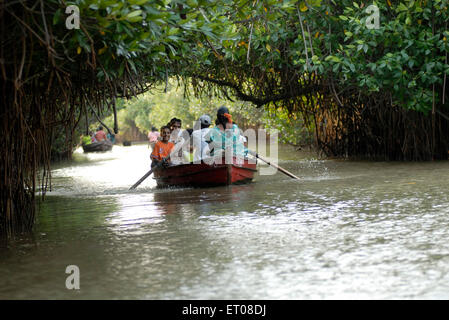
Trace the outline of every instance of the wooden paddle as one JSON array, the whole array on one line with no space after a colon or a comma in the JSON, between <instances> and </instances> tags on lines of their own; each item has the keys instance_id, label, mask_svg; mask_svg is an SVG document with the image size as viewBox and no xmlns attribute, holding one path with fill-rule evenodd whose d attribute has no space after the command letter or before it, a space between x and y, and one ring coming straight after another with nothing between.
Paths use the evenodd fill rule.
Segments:
<instances>
[{"instance_id":1,"label":"wooden paddle","mask_svg":"<svg viewBox=\"0 0 449 320\"><path fill-rule=\"evenodd\" d=\"M140 179L132 186L131 186L129 190L133 190L134 189L142 183L146 178L152 174L154 170L162 165L164 161L170 158L170 155L169 155L157 164L149 171Z\"/></svg>"},{"instance_id":2,"label":"wooden paddle","mask_svg":"<svg viewBox=\"0 0 449 320\"><path fill-rule=\"evenodd\" d=\"M291 173L290 172L267 160L258 155L256 152L249 150L248 149L248 153L257 158L261 160L271 166L272 166L280 171L285 174L295 179L300 180L300 178Z\"/></svg>"}]
</instances>

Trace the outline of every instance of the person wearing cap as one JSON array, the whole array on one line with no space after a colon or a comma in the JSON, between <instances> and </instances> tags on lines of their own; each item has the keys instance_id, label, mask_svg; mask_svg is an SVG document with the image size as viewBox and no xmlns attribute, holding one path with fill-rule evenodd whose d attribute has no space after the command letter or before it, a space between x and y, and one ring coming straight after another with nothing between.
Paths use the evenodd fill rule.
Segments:
<instances>
[{"instance_id":1,"label":"person wearing cap","mask_svg":"<svg viewBox=\"0 0 449 320\"><path fill-rule=\"evenodd\" d=\"M210 150L211 150L209 154L212 156L220 150L225 150L228 145L232 145L233 156L244 157L247 153L247 149L245 148L241 138L241 134L240 130L237 125L233 123L231 114L229 112L228 108L222 105L217 111L217 117L215 122L216 126L210 130L209 134L209 138L211 142L209 145Z\"/></svg>"},{"instance_id":2,"label":"person wearing cap","mask_svg":"<svg viewBox=\"0 0 449 320\"><path fill-rule=\"evenodd\" d=\"M194 130L192 134L192 138L194 153L194 162L200 162L206 155L209 149L208 144L206 141L206 137L207 137L210 130L210 126L212 122L211 118L208 114L204 114L198 119L197 123L199 123L200 128Z\"/></svg>"}]
</instances>

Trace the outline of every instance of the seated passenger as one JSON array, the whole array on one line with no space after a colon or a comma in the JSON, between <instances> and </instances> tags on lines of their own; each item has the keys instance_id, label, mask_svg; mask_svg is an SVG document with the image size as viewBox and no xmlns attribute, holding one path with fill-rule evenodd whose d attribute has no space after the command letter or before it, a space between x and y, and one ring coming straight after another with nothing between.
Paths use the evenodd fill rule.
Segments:
<instances>
[{"instance_id":1,"label":"seated passenger","mask_svg":"<svg viewBox=\"0 0 449 320\"><path fill-rule=\"evenodd\" d=\"M89 135L84 135L82 134L81 133L79 142L76 147L77 149L78 147L88 145L92 143L91 138Z\"/></svg>"},{"instance_id":2,"label":"seated passenger","mask_svg":"<svg viewBox=\"0 0 449 320\"><path fill-rule=\"evenodd\" d=\"M173 118L170 122L170 127L171 133L169 141L175 144L181 142L182 140L182 131L181 129L182 125L182 121L181 119Z\"/></svg>"},{"instance_id":3,"label":"seated passenger","mask_svg":"<svg viewBox=\"0 0 449 320\"><path fill-rule=\"evenodd\" d=\"M115 144L115 134L108 133L107 136L107 140L114 144Z\"/></svg>"},{"instance_id":4,"label":"seated passenger","mask_svg":"<svg viewBox=\"0 0 449 320\"><path fill-rule=\"evenodd\" d=\"M172 127L175 120L176 122L177 118L175 117L171 119L167 124L167 125L172 131Z\"/></svg>"},{"instance_id":5,"label":"seated passenger","mask_svg":"<svg viewBox=\"0 0 449 320\"><path fill-rule=\"evenodd\" d=\"M149 145L153 150L155 145L155 144L160 136L160 134L154 126L153 126L150 132L148 133Z\"/></svg>"},{"instance_id":6,"label":"seated passenger","mask_svg":"<svg viewBox=\"0 0 449 320\"><path fill-rule=\"evenodd\" d=\"M81 135L81 145L88 145L92 143L92 140L90 136L88 135Z\"/></svg>"},{"instance_id":7,"label":"seated passenger","mask_svg":"<svg viewBox=\"0 0 449 320\"><path fill-rule=\"evenodd\" d=\"M181 119L176 118L172 118L170 122L171 128L170 126L171 132L169 140L169 141L175 145L177 149L177 151L172 156L171 161L173 165L178 165L183 163L183 156L182 151L183 153L182 147L183 149L184 143L189 139L187 131L181 129L182 123Z\"/></svg>"},{"instance_id":8,"label":"seated passenger","mask_svg":"<svg viewBox=\"0 0 449 320\"><path fill-rule=\"evenodd\" d=\"M174 147L173 143L169 142L170 133L170 129L168 126L164 126L162 127L161 128L161 140L156 142L151 154L152 164L151 166L153 167L158 164L170 155L171 152ZM163 165L168 165L172 162L169 158L164 161Z\"/></svg>"},{"instance_id":9,"label":"seated passenger","mask_svg":"<svg viewBox=\"0 0 449 320\"><path fill-rule=\"evenodd\" d=\"M210 130L209 134L209 138L211 142L209 145L210 151L210 156L217 156L228 148L232 148L232 156L243 157L247 154L248 150L245 148L241 138L241 134L240 130L237 125L233 124L232 117L229 113L229 109L224 106L218 109L217 113L216 126Z\"/></svg>"},{"instance_id":10,"label":"seated passenger","mask_svg":"<svg viewBox=\"0 0 449 320\"><path fill-rule=\"evenodd\" d=\"M188 150L184 150L183 153L183 159L184 163L192 163L194 160L194 148L192 136L191 136L189 140Z\"/></svg>"},{"instance_id":11,"label":"seated passenger","mask_svg":"<svg viewBox=\"0 0 449 320\"><path fill-rule=\"evenodd\" d=\"M93 131L89 131L89 134L91 138L91 141L92 143L97 141L95 137L95 133Z\"/></svg>"},{"instance_id":12,"label":"seated passenger","mask_svg":"<svg viewBox=\"0 0 449 320\"><path fill-rule=\"evenodd\" d=\"M192 136L193 146L195 150L194 153L194 162L198 162L205 158L207 153L209 149L209 145L206 141L206 137L207 137L210 130L211 120L210 115L204 114L198 119L199 125L199 129L193 131Z\"/></svg>"},{"instance_id":13,"label":"seated passenger","mask_svg":"<svg viewBox=\"0 0 449 320\"><path fill-rule=\"evenodd\" d=\"M103 131L103 127L101 126L99 126L98 130L95 135L96 141L107 141L107 137L105 132Z\"/></svg>"},{"instance_id":14,"label":"seated passenger","mask_svg":"<svg viewBox=\"0 0 449 320\"><path fill-rule=\"evenodd\" d=\"M247 137L242 134L242 130L240 128L241 133L239 138L240 142L244 145L245 148L247 148ZM233 122L234 124L238 126L237 123Z\"/></svg>"}]
</instances>

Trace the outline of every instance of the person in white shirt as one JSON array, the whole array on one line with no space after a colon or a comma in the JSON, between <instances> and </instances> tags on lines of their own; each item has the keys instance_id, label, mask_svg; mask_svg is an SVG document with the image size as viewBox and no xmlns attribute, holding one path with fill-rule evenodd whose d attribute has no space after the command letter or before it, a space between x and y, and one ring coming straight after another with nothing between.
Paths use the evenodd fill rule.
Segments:
<instances>
[{"instance_id":1,"label":"person in white shirt","mask_svg":"<svg viewBox=\"0 0 449 320\"><path fill-rule=\"evenodd\" d=\"M194 157L194 163L199 163L202 159L206 157L209 149L209 146L207 142L209 132L212 121L210 115L204 114L198 119L197 123L199 124L199 128L193 131L192 135L193 139Z\"/></svg>"},{"instance_id":2,"label":"person in white shirt","mask_svg":"<svg viewBox=\"0 0 449 320\"><path fill-rule=\"evenodd\" d=\"M176 144L180 142L181 142L182 136L182 131L181 126L182 128L182 123L181 119L174 118L169 122L168 126L170 127L171 131L169 142Z\"/></svg>"},{"instance_id":3,"label":"person in white shirt","mask_svg":"<svg viewBox=\"0 0 449 320\"><path fill-rule=\"evenodd\" d=\"M185 137L187 133L185 130L181 129L182 125L182 120L177 118L172 118L167 125L170 127L171 131L169 142L173 143L175 146L172 152L171 159L173 165L178 165L183 163L182 147L187 139Z\"/></svg>"}]
</instances>

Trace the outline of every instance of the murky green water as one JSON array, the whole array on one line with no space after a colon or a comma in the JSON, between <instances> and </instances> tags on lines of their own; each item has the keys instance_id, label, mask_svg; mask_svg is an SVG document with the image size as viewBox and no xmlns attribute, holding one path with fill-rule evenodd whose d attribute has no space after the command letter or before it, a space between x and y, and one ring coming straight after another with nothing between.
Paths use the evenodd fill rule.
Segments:
<instances>
[{"instance_id":1,"label":"murky green water","mask_svg":"<svg viewBox=\"0 0 449 320\"><path fill-rule=\"evenodd\" d=\"M273 176L260 176L250 185L201 189L156 190L154 180L148 179L133 193L127 189L149 169L149 152L146 145L126 147L115 146L111 153L87 155L76 154L76 161L55 167L53 173L53 187L38 216L33 240L20 241L8 249L0 249L0 298L5 299L341 299L449 299L449 162L417 163L386 163L314 160L309 156L283 147L280 165L302 178L299 183L279 173ZM68 290L65 286L67 265L78 265L80 272L80 290Z\"/></svg>"}]
</instances>

